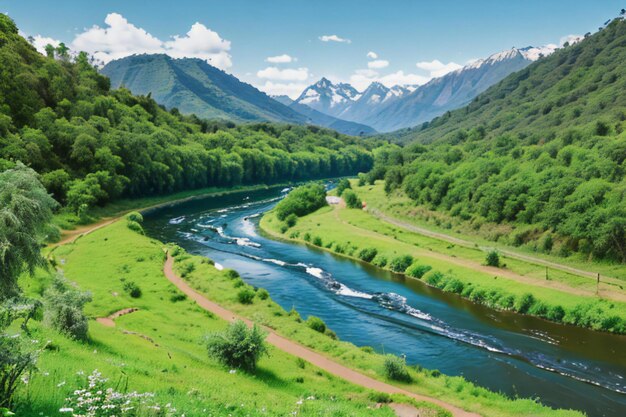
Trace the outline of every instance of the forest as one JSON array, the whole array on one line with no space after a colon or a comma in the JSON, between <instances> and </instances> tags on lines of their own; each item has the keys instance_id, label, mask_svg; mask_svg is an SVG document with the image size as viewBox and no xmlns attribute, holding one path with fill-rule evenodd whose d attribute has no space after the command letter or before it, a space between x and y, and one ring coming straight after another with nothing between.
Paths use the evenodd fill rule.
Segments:
<instances>
[{"instance_id":1,"label":"forest","mask_svg":"<svg viewBox=\"0 0 626 417\"><path fill-rule=\"evenodd\" d=\"M508 77L476 98L469 106L447 114L411 131L400 132L393 139L409 144L403 148L388 147L377 152L375 168L368 174L368 180L385 179L388 194L401 189L418 205L441 211L470 222L476 230L484 223L507 224L515 226L511 236L495 236L517 246L531 243L541 251L565 256L575 251L593 258L605 258L626 262L626 88L626 22L616 19L605 28L574 45L570 45Z\"/></svg>"},{"instance_id":2,"label":"forest","mask_svg":"<svg viewBox=\"0 0 626 417\"><path fill-rule=\"evenodd\" d=\"M373 161L370 151L376 144L317 127L262 123L243 125L202 120L194 116L183 116L175 109L167 111L148 96L134 96L126 89L111 90L109 80L98 73L84 52L71 58L66 47L48 48L46 57L39 54L27 40L20 36L14 22L3 13L0 17L0 170L11 168L19 161L38 172L47 190L62 205L81 213L96 205L102 205L121 197L138 197L213 186L272 183L353 174L371 169Z\"/></svg>"}]
</instances>

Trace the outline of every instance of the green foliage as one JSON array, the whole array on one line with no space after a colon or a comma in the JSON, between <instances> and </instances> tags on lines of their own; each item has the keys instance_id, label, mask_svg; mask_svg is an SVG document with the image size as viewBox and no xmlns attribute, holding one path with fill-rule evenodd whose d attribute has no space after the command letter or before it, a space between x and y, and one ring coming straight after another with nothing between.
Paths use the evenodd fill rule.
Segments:
<instances>
[{"instance_id":1,"label":"green foliage","mask_svg":"<svg viewBox=\"0 0 626 417\"><path fill-rule=\"evenodd\" d=\"M267 349L265 343L266 334L255 324L250 330L243 321L238 320L229 325L228 329L222 333L216 333L209 335L207 342L207 347L209 356L214 357L225 365L230 367L239 368L251 372L255 370L258 361L260 357L267 354Z\"/></svg>"},{"instance_id":2,"label":"green foliage","mask_svg":"<svg viewBox=\"0 0 626 417\"><path fill-rule=\"evenodd\" d=\"M398 273L404 273L409 266L413 263L413 257L410 255L403 255L395 258L390 262L389 266L392 271Z\"/></svg>"},{"instance_id":3,"label":"green foliage","mask_svg":"<svg viewBox=\"0 0 626 417\"><path fill-rule=\"evenodd\" d=\"M416 262L412 264L406 269L405 274L411 277L421 279L426 273L432 269L432 266L420 264Z\"/></svg>"},{"instance_id":4,"label":"green foliage","mask_svg":"<svg viewBox=\"0 0 626 417\"><path fill-rule=\"evenodd\" d=\"M278 219L282 221L292 214L300 217L310 213L326 205L326 192L324 186L320 184L308 184L294 189L281 201L277 205L275 209Z\"/></svg>"},{"instance_id":5,"label":"green foliage","mask_svg":"<svg viewBox=\"0 0 626 417\"><path fill-rule=\"evenodd\" d=\"M493 250L486 255L486 260L485 258L486 265L496 267L500 267L500 259L499 254L497 251Z\"/></svg>"},{"instance_id":6,"label":"green foliage","mask_svg":"<svg viewBox=\"0 0 626 417\"><path fill-rule=\"evenodd\" d=\"M327 330L326 324L324 322L321 318L314 316L309 316L307 320L306 321L307 326L312 329L318 332L323 333Z\"/></svg>"},{"instance_id":7,"label":"green foliage","mask_svg":"<svg viewBox=\"0 0 626 417\"><path fill-rule=\"evenodd\" d=\"M377 256L378 252L376 248L364 248L358 253L358 258L366 262L372 262L373 259Z\"/></svg>"},{"instance_id":8,"label":"green foliage","mask_svg":"<svg viewBox=\"0 0 626 417\"><path fill-rule=\"evenodd\" d=\"M252 304L255 296L255 292L250 288L246 287L242 289L237 293L237 298L240 303L243 304Z\"/></svg>"},{"instance_id":9,"label":"green foliage","mask_svg":"<svg viewBox=\"0 0 626 417\"><path fill-rule=\"evenodd\" d=\"M313 126L297 126L264 122L235 126L232 122L200 120L197 116L184 116L174 110L168 112L148 96L133 96L127 89L111 90L109 79L101 75L90 63L86 53L72 59L62 45L49 51L53 59L42 56L15 31L2 32L0 58L0 169L13 161L22 161L42 175L43 182L53 197L76 213L125 197L149 196L214 186L226 187L244 184L258 184L347 175L369 170L373 162L370 150L374 143ZM263 94L257 94L267 107L276 109L288 109ZM5 15L5 27L16 25ZM215 76L224 79L224 74L216 70ZM197 65L197 60L190 60L188 65Z\"/></svg>"},{"instance_id":10,"label":"green foliage","mask_svg":"<svg viewBox=\"0 0 626 417\"><path fill-rule=\"evenodd\" d=\"M33 343L23 337L16 337L6 334L4 328L0 328L0 380L4 382L0 386L0 407L11 407L15 391L21 382L20 377L27 372L35 368L38 352L33 349Z\"/></svg>"},{"instance_id":11,"label":"green foliage","mask_svg":"<svg viewBox=\"0 0 626 417\"><path fill-rule=\"evenodd\" d=\"M376 266L383 268L387 265L388 261L386 256L379 254L373 259L372 263Z\"/></svg>"},{"instance_id":12,"label":"green foliage","mask_svg":"<svg viewBox=\"0 0 626 417\"><path fill-rule=\"evenodd\" d=\"M140 234L144 234L143 228L142 228L141 224L135 221L129 220L127 222L127 227L131 230Z\"/></svg>"},{"instance_id":13,"label":"green foliage","mask_svg":"<svg viewBox=\"0 0 626 417\"><path fill-rule=\"evenodd\" d=\"M92 300L91 294L87 292L82 292L72 285L62 276L58 275L44 294L44 323L49 326L70 337L75 339L84 340L87 338L88 326L88 319L83 311L85 304Z\"/></svg>"},{"instance_id":14,"label":"green foliage","mask_svg":"<svg viewBox=\"0 0 626 417\"><path fill-rule=\"evenodd\" d=\"M321 247L323 246L323 242L321 237L319 236L315 236L312 240L312 242L311 243L316 246Z\"/></svg>"},{"instance_id":15,"label":"green foliage","mask_svg":"<svg viewBox=\"0 0 626 417\"><path fill-rule=\"evenodd\" d=\"M133 281L125 281L123 287L124 291L129 294L132 298L140 298L142 294L141 288L140 288L138 284Z\"/></svg>"},{"instance_id":16,"label":"green foliage","mask_svg":"<svg viewBox=\"0 0 626 417\"><path fill-rule=\"evenodd\" d=\"M352 188L349 180L344 178L339 181L337 185L336 190L337 196L342 196L343 192L347 189L351 189Z\"/></svg>"},{"instance_id":17,"label":"green foliage","mask_svg":"<svg viewBox=\"0 0 626 417\"><path fill-rule=\"evenodd\" d=\"M257 295L260 300L267 300L269 297L269 293L266 289L262 288L261 288L257 290Z\"/></svg>"},{"instance_id":18,"label":"green foliage","mask_svg":"<svg viewBox=\"0 0 626 417\"><path fill-rule=\"evenodd\" d=\"M350 190L345 190L343 194L343 197L348 208L354 208L361 209L362 207L362 202L354 191Z\"/></svg>"},{"instance_id":19,"label":"green foliage","mask_svg":"<svg viewBox=\"0 0 626 417\"><path fill-rule=\"evenodd\" d=\"M386 355L384 362L384 371L386 377L392 380L403 382L412 382L412 378L408 371L405 360L401 358L394 355Z\"/></svg>"},{"instance_id":20,"label":"green foliage","mask_svg":"<svg viewBox=\"0 0 626 417\"><path fill-rule=\"evenodd\" d=\"M290 228L296 225L298 218L298 217L295 213L291 213L285 218L285 222L288 228Z\"/></svg>"},{"instance_id":21,"label":"green foliage","mask_svg":"<svg viewBox=\"0 0 626 417\"><path fill-rule=\"evenodd\" d=\"M560 242L558 254L565 256L577 251L585 255L626 262L626 194L624 190L626 151L626 50L626 21L614 20L606 28L576 44L560 49L553 54L509 76L480 95L466 107L437 118L421 127L394 134L407 144L401 158L391 158L388 151L376 150L374 167L367 176L379 179L384 172L386 192L400 188L417 204L479 223L483 222L531 226L540 232L550 231L552 236L539 243L542 233L530 234L514 243L518 245L526 243L547 252L552 251L552 243Z\"/></svg>"},{"instance_id":22,"label":"green foliage","mask_svg":"<svg viewBox=\"0 0 626 417\"><path fill-rule=\"evenodd\" d=\"M125 216L128 221L131 221L139 223L139 224L143 223L143 217L140 212L134 211L129 213Z\"/></svg>"},{"instance_id":23,"label":"green foliage","mask_svg":"<svg viewBox=\"0 0 626 417\"><path fill-rule=\"evenodd\" d=\"M19 163L13 168L0 173L0 301L17 295L19 291L17 284L17 278L25 270L32 274L37 266L45 266L45 261L40 253L40 244L44 239L48 224L52 217L52 211L56 204L39 181L34 171Z\"/></svg>"}]
</instances>

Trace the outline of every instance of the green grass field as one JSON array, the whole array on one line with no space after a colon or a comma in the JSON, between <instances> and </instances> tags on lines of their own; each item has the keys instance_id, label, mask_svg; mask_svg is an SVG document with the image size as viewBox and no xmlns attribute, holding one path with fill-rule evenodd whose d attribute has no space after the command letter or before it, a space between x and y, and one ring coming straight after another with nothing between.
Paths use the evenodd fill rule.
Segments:
<instances>
[{"instance_id":1,"label":"green grass field","mask_svg":"<svg viewBox=\"0 0 626 417\"><path fill-rule=\"evenodd\" d=\"M270 348L270 357L261 360L256 374L232 373L207 355L202 339L208 332L225 329L226 323L203 311L189 300L181 299L180 292L163 277L164 245L130 230L120 221L78 239L75 243L58 247L50 255L65 272L66 277L83 289L92 292L94 300L85 309L91 318L103 317L124 308L136 307L139 311L117 318L117 327L109 328L90 319L89 342L74 342L42 326L39 322L30 323L34 338L40 341L50 340L50 347L42 353L38 365L40 371L32 375L28 383L21 386L18 395L18 415L57 416L66 395L85 383L86 375L98 368L113 384L133 390L154 392L161 403L171 403L187 416L224 416L291 415L294 411L299 415L323 416L394 415L388 407L374 409L376 403L370 391L343 381L274 348ZM368 375L383 380L383 356L309 329L296 315L287 313L270 299L262 301L256 295L251 305L241 305L237 299L236 279L230 278L227 271L217 271L206 259L182 254L177 257L176 268L194 287L219 304ZM579 416L579 412L551 410L530 400L512 400L474 385L459 377L450 377L419 368L410 370L415 383L398 385L412 391L433 396L488 416ZM51 278L50 274L40 270L35 277L23 277L20 284L29 295L39 296ZM141 298L132 298L124 292L123 282L134 281L142 290ZM446 415L432 405L416 404L432 415ZM394 398L395 401L411 402L404 398Z\"/></svg>"},{"instance_id":2,"label":"green grass field","mask_svg":"<svg viewBox=\"0 0 626 417\"><path fill-rule=\"evenodd\" d=\"M376 248L379 257L385 257L389 263L384 266L387 270L392 259L404 255L412 255L416 263L431 266L432 270L423 277L424 281L445 291L456 292L473 301L500 309L523 310L516 305L531 293L536 303L525 312L542 317L596 329L623 333L626 320L626 303L595 297L593 280L554 270L551 276L550 286L555 284L573 288L573 292L566 292L556 287L545 287L545 269L529 263L508 258L503 259L507 270L528 278L524 281L504 278L500 272L475 270L461 261L468 260L472 266L484 263L485 253L479 250L460 246L400 229L381 220L362 210L328 207L324 207L316 212L300 218L294 227L286 230L284 225L271 212L261 220L261 227L271 234L303 243L309 243L335 253L357 259L360 251L365 248ZM566 313L562 318L550 316L561 309ZM442 274L444 278L438 278L436 273Z\"/></svg>"},{"instance_id":3,"label":"green grass field","mask_svg":"<svg viewBox=\"0 0 626 417\"><path fill-rule=\"evenodd\" d=\"M514 231L511 225L484 224L478 229L468 222L442 212L429 210L424 207L418 206L401 191L397 191L388 196L384 191L384 181L378 181L373 185L357 186L357 181L352 181L352 186L362 199L368 206L397 219L438 232L474 242L478 245L492 246L529 255L549 261L554 262L616 278L623 281L626 286L626 265L603 260L591 260L575 254L566 257L542 252L534 245L513 246L510 241ZM507 264L512 268L520 268L520 271L539 277L545 276L545 267L521 262L519 266L514 260L507 260ZM592 286L588 279L579 281L577 276L564 272L550 269L549 273L554 279L566 280L576 286L578 282L586 283ZM440 240L430 239L429 244L441 249L449 244ZM484 257L484 252L477 250L464 252L464 256ZM529 226L519 226L520 230L524 230ZM459 246L454 250L460 250ZM555 248L554 252L559 253Z\"/></svg>"}]
</instances>

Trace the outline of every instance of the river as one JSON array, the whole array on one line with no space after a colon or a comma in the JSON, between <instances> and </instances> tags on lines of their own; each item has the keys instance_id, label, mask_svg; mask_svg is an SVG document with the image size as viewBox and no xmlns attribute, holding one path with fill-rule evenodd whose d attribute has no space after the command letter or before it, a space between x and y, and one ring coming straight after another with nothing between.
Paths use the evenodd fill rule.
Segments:
<instances>
[{"instance_id":1,"label":"river","mask_svg":"<svg viewBox=\"0 0 626 417\"><path fill-rule=\"evenodd\" d=\"M506 312L497 312L427 286L418 280L391 273L314 248L264 237L257 226L262 213L272 208L283 195L278 188L195 200L151 211L145 215L144 226L147 235L165 242L175 242L191 253L208 257L225 267L237 270L248 284L268 289L273 299L287 310L294 308L305 318L309 315L321 317L340 339L362 346L371 346L378 351L406 356L407 362L453 375L461 375L477 384L512 397L534 398L548 406L581 410L592 416L626 417L626 337L600 333Z\"/></svg>"}]
</instances>

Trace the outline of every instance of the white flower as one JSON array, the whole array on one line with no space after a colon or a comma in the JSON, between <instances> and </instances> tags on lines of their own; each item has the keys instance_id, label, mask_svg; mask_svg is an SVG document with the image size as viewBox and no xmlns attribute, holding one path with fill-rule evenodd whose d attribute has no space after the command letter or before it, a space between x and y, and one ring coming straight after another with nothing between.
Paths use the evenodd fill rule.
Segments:
<instances>
[{"instance_id":1,"label":"white flower","mask_svg":"<svg viewBox=\"0 0 626 417\"><path fill-rule=\"evenodd\" d=\"M304 403L302 402L304 401L300 400L296 402L297 405L301 405Z\"/></svg>"},{"instance_id":2,"label":"white flower","mask_svg":"<svg viewBox=\"0 0 626 417\"><path fill-rule=\"evenodd\" d=\"M237 370L233 369L229 371L230 374L234 374L237 372L235 371Z\"/></svg>"},{"instance_id":3,"label":"white flower","mask_svg":"<svg viewBox=\"0 0 626 417\"><path fill-rule=\"evenodd\" d=\"M69 413L74 411L73 408L61 408L59 411L59 412L64 413Z\"/></svg>"}]
</instances>

